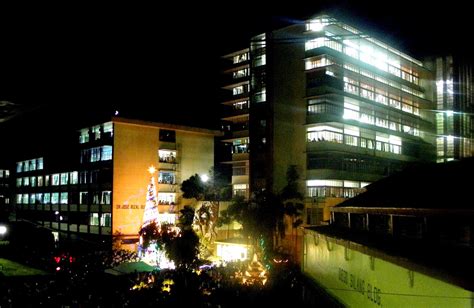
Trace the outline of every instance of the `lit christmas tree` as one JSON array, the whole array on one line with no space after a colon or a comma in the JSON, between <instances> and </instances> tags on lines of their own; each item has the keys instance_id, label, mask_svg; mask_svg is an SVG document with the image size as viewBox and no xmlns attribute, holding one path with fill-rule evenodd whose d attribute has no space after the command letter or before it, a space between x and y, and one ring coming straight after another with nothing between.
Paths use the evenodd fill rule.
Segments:
<instances>
[{"instance_id":1,"label":"lit christmas tree","mask_svg":"<svg viewBox=\"0 0 474 308\"><path fill-rule=\"evenodd\" d=\"M158 216L159 214L157 202L157 195L155 183L154 173L156 172L156 167L152 166L147 170L150 172L151 176L150 182L148 186L148 190L147 194L146 203L143 219L142 228L154 221L158 223Z\"/></svg>"},{"instance_id":2,"label":"lit christmas tree","mask_svg":"<svg viewBox=\"0 0 474 308\"><path fill-rule=\"evenodd\" d=\"M145 262L151 265L161 268L175 268L174 263L167 258L164 250L163 243L159 244L158 238L162 236L162 232L173 232L173 236L177 236L179 232L179 228L174 225L175 219L175 215L166 213L160 214L158 209L157 194L154 175L156 168L152 166L147 170L150 172L151 176L150 182L148 186L145 209L143 218L143 222L139 232L140 236L139 240L138 253L139 257ZM161 224L166 224L168 223L173 225L172 229L166 228Z\"/></svg>"}]
</instances>

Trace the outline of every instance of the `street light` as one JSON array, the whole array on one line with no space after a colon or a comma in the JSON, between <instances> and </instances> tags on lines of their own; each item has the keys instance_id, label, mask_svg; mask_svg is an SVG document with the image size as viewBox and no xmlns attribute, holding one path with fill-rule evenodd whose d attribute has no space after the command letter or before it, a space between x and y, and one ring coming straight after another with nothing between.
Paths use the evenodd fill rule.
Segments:
<instances>
[{"instance_id":1,"label":"street light","mask_svg":"<svg viewBox=\"0 0 474 308\"><path fill-rule=\"evenodd\" d=\"M0 235L2 235L6 234L8 230L6 226L4 225L0 225Z\"/></svg>"}]
</instances>

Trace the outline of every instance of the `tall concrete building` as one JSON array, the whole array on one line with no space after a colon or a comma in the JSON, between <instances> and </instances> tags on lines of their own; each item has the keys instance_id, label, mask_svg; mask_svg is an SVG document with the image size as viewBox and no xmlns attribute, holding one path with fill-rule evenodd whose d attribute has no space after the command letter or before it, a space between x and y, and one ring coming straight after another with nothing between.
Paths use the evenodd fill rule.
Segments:
<instances>
[{"instance_id":1,"label":"tall concrete building","mask_svg":"<svg viewBox=\"0 0 474 308\"><path fill-rule=\"evenodd\" d=\"M434 74L423 62L404 53L360 30L326 15L320 15L301 23L272 31L253 37L246 48L224 56L226 80L223 103L227 110L222 118L225 135L223 142L231 145L232 158L223 163L233 164L232 182L234 193L250 196L253 191L266 189L278 192L286 185L286 169L291 165L296 165L302 178L301 187L306 197L305 223L314 224L330 219L328 208L361 192L366 185L403 168L409 163L435 160L435 94Z\"/></svg>"},{"instance_id":2,"label":"tall concrete building","mask_svg":"<svg viewBox=\"0 0 474 308\"><path fill-rule=\"evenodd\" d=\"M195 174L206 174L214 164L214 138L221 133L212 130L178 125L133 120L115 117L110 121L79 130L78 148L67 155L60 153L63 163L59 168L52 157L37 157L33 159L24 160L16 162L14 201L17 219L30 221L61 233L93 240L110 241L113 237L120 240L124 247L133 249L138 240L138 232L141 226L147 198L147 187L150 181L149 166L156 167L157 201L160 213L177 213L185 203L181 196L180 183Z\"/></svg>"}]
</instances>

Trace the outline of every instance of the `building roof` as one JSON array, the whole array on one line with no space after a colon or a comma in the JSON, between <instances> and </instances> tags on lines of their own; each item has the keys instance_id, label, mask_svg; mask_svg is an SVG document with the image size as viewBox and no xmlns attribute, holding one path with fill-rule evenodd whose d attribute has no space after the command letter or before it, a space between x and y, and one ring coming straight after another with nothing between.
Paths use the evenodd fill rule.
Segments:
<instances>
[{"instance_id":1,"label":"building roof","mask_svg":"<svg viewBox=\"0 0 474 308\"><path fill-rule=\"evenodd\" d=\"M215 136L220 136L224 134L218 130L214 130L203 128L191 126L187 126L176 124L156 122L141 120L124 118L120 117L112 117L113 122L126 124L144 126L149 126L175 130L181 131L190 132L201 134L205 134Z\"/></svg>"},{"instance_id":2,"label":"building roof","mask_svg":"<svg viewBox=\"0 0 474 308\"><path fill-rule=\"evenodd\" d=\"M365 192L338 205L338 207L359 207L382 208L410 208L415 209L419 208L434 209L473 209L471 191L472 187L472 183L470 179L474 171L474 159L465 159L460 161L437 164L432 163L419 165L406 168L402 171L373 183L367 187Z\"/></svg>"}]
</instances>

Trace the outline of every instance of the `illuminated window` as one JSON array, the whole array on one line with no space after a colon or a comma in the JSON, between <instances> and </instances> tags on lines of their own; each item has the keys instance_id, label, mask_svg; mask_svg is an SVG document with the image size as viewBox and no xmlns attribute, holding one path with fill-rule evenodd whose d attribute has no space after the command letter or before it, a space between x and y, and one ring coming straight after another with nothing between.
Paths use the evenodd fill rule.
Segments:
<instances>
[{"instance_id":1,"label":"illuminated window","mask_svg":"<svg viewBox=\"0 0 474 308\"><path fill-rule=\"evenodd\" d=\"M72 171L74 172L70 172L69 177L70 175L70 184L78 184L78 172L76 171Z\"/></svg>"},{"instance_id":2,"label":"illuminated window","mask_svg":"<svg viewBox=\"0 0 474 308\"><path fill-rule=\"evenodd\" d=\"M158 204L163 205L174 205L176 201L175 198L175 193L158 193L158 197L157 195L158 200Z\"/></svg>"},{"instance_id":3,"label":"illuminated window","mask_svg":"<svg viewBox=\"0 0 474 308\"><path fill-rule=\"evenodd\" d=\"M60 185L67 185L68 183L69 177L68 173L61 173L60 176Z\"/></svg>"},{"instance_id":4,"label":"illuminated window","mask_svg":"<svg viewBox=\"0 0 474 308\"><path fill-rule=\"evenodd\" d=\"M160 171L159 174L158 183L161 184L175 184L175 177L174 172Z\"/></svg>"},{"instance_id":5,"label":"illuminated window","mask_svg":"<svg viewBox=\"0 0 474 308\"><path fill-rule=\"evenodd\" d=\"M100 219L100 226L111 227L111 213L102 213Z\"/></svg>"},{"instance_id":6,"label":"illuminated window","mask_svg":"<svg viewBox=\"0 0 474 308\"><path fill-rule=\"evenodd\" d=\"M83 129L80 131L79 142L81 144L89 142L89 133L88 129Z\"/></svg>"},{"instance_id":7,"label":"illuminated window","mask_svg":"<svg viewBox=\"0 0 474 308\"><path fill-rule=\"evenodd\" d=\"M99 224L99 213L90 213L90 220L89 224L92 226L98 226Z\"/></svg>"},{"instance_id":8,"label":"illuminated window","mask_svg":"<svg viewBox=\"0 0 474 308\"><path fill-rule=\"evenodd\" d=\"M50 204L51 202L51 194L49 193L44 193L43 198L43 204Z\"/></svg>"},{"instance_id":9,"label":"illuminated window","mask_svg":"<svg viewBox=\"0 0 474 308\"><path fill-rule=\"evenodd\" d=\"M159 162L164 163L176 163L176 151L172 150L160 150L158 151L159 157Z\"/></svg>"},{"instance_id":10,"label":"illuminated window","mask_svg":"<svg viewBox=\"0 0 474 308\"><path fill-rule=\"evenodd\" d=\"M102 191L101 198L101 204L111 204L111 191Z\"/></svg>"},{"instance_id":11,"label":"illuminated window","mask_svg":"<svg viewBox=\"0 0 474 308\"><path fill-rule=\"evenodd\" d=\"M79 204L88 204L88 192L84 192L84 191L79 193Z\"/></svg>"},{"instance_id":12,"label":"illuminated window","mask_svg":"<svg viewBox=\"0 0 474 308\"><path fill-rule=\"evenodd\" d=\"M60 197L60 204L68 204L68 192L61 192Z\"/></svg>"},{"instance_id":13,"label":"illuminated window","mask_svg":"<svg viewBox=\"0 0 474 308\"><path fill-rule=\"evenodd\" d=\"M235 64L247 61L248 59L248 55L249 57L248 53L244 53L237 55L233 57L233 63Z\"/></svg>"},{"instance_id":14,"label":"illuminated window","mask_svg":"<svg viewBox=\"0 0 474 308\"><path fill-rule=\"evenodd\" d=\"M53 174L52 177L52 186L58 186L60 182L60 174Z\"/></svg>"},{"instance_id":15,"label":"illuminated window","mask_svg":"<svg viewBox=\"0 0 474 308\"><path fill-rule=\"evenodd\" d=\"M109 145L101 147L102 153L101 160L103 161L112 160L112 146L107 146Z\"/></svg>"},{"instance_id":16,"label":"illuminated window","mask_svg":"<svg viewBox=\"0 0 474 308\"><path fill-rule=\"evenodd\" d=\"M23 162L17 162L17 167L16 169L17 173L21 173L23 170Z\"/></svg>"},{"instance_id":17,"label":"illuminated window","mask_svg":"<svg viewBox=\"0 0 474 308\"><path fill-rule=\"evenodd\" d=\"M59 202L59 193L55 192L57 193L52 193L51 196L51 204L58 204Z\"/></svg>"},{"instance_id":18,"label":"illuminated window","mask_svg":"<svg viewBox=\"0 0 474 308\"><path fill-rule=\"evenodd\" d=\"M43 159L42 157L40 158L38 158L37 161L37 169L39 170L43 170L44 166Z\"/></svg>"},{"instance_id":19,"label":"illuminated window","mask_svg":"<svg viewBox=\"0 0 474 308\"><path fill-rule=\"evenodd\" d=\"M34 160L30 160L29 163L29 170L31 171L35 171L36 169L36 159L32 159Z\"/></svg>"},{"instance_id":20,"label":"illuminated window","mask_svg":"<svg viewBox=\"0 0 474 308\"><path fill-rule=\"evenodd\" d=\"M37 177L38 187L42 187L44 184L43 180L43 176L39 176Z\"/></svg>"}]
</instances>

